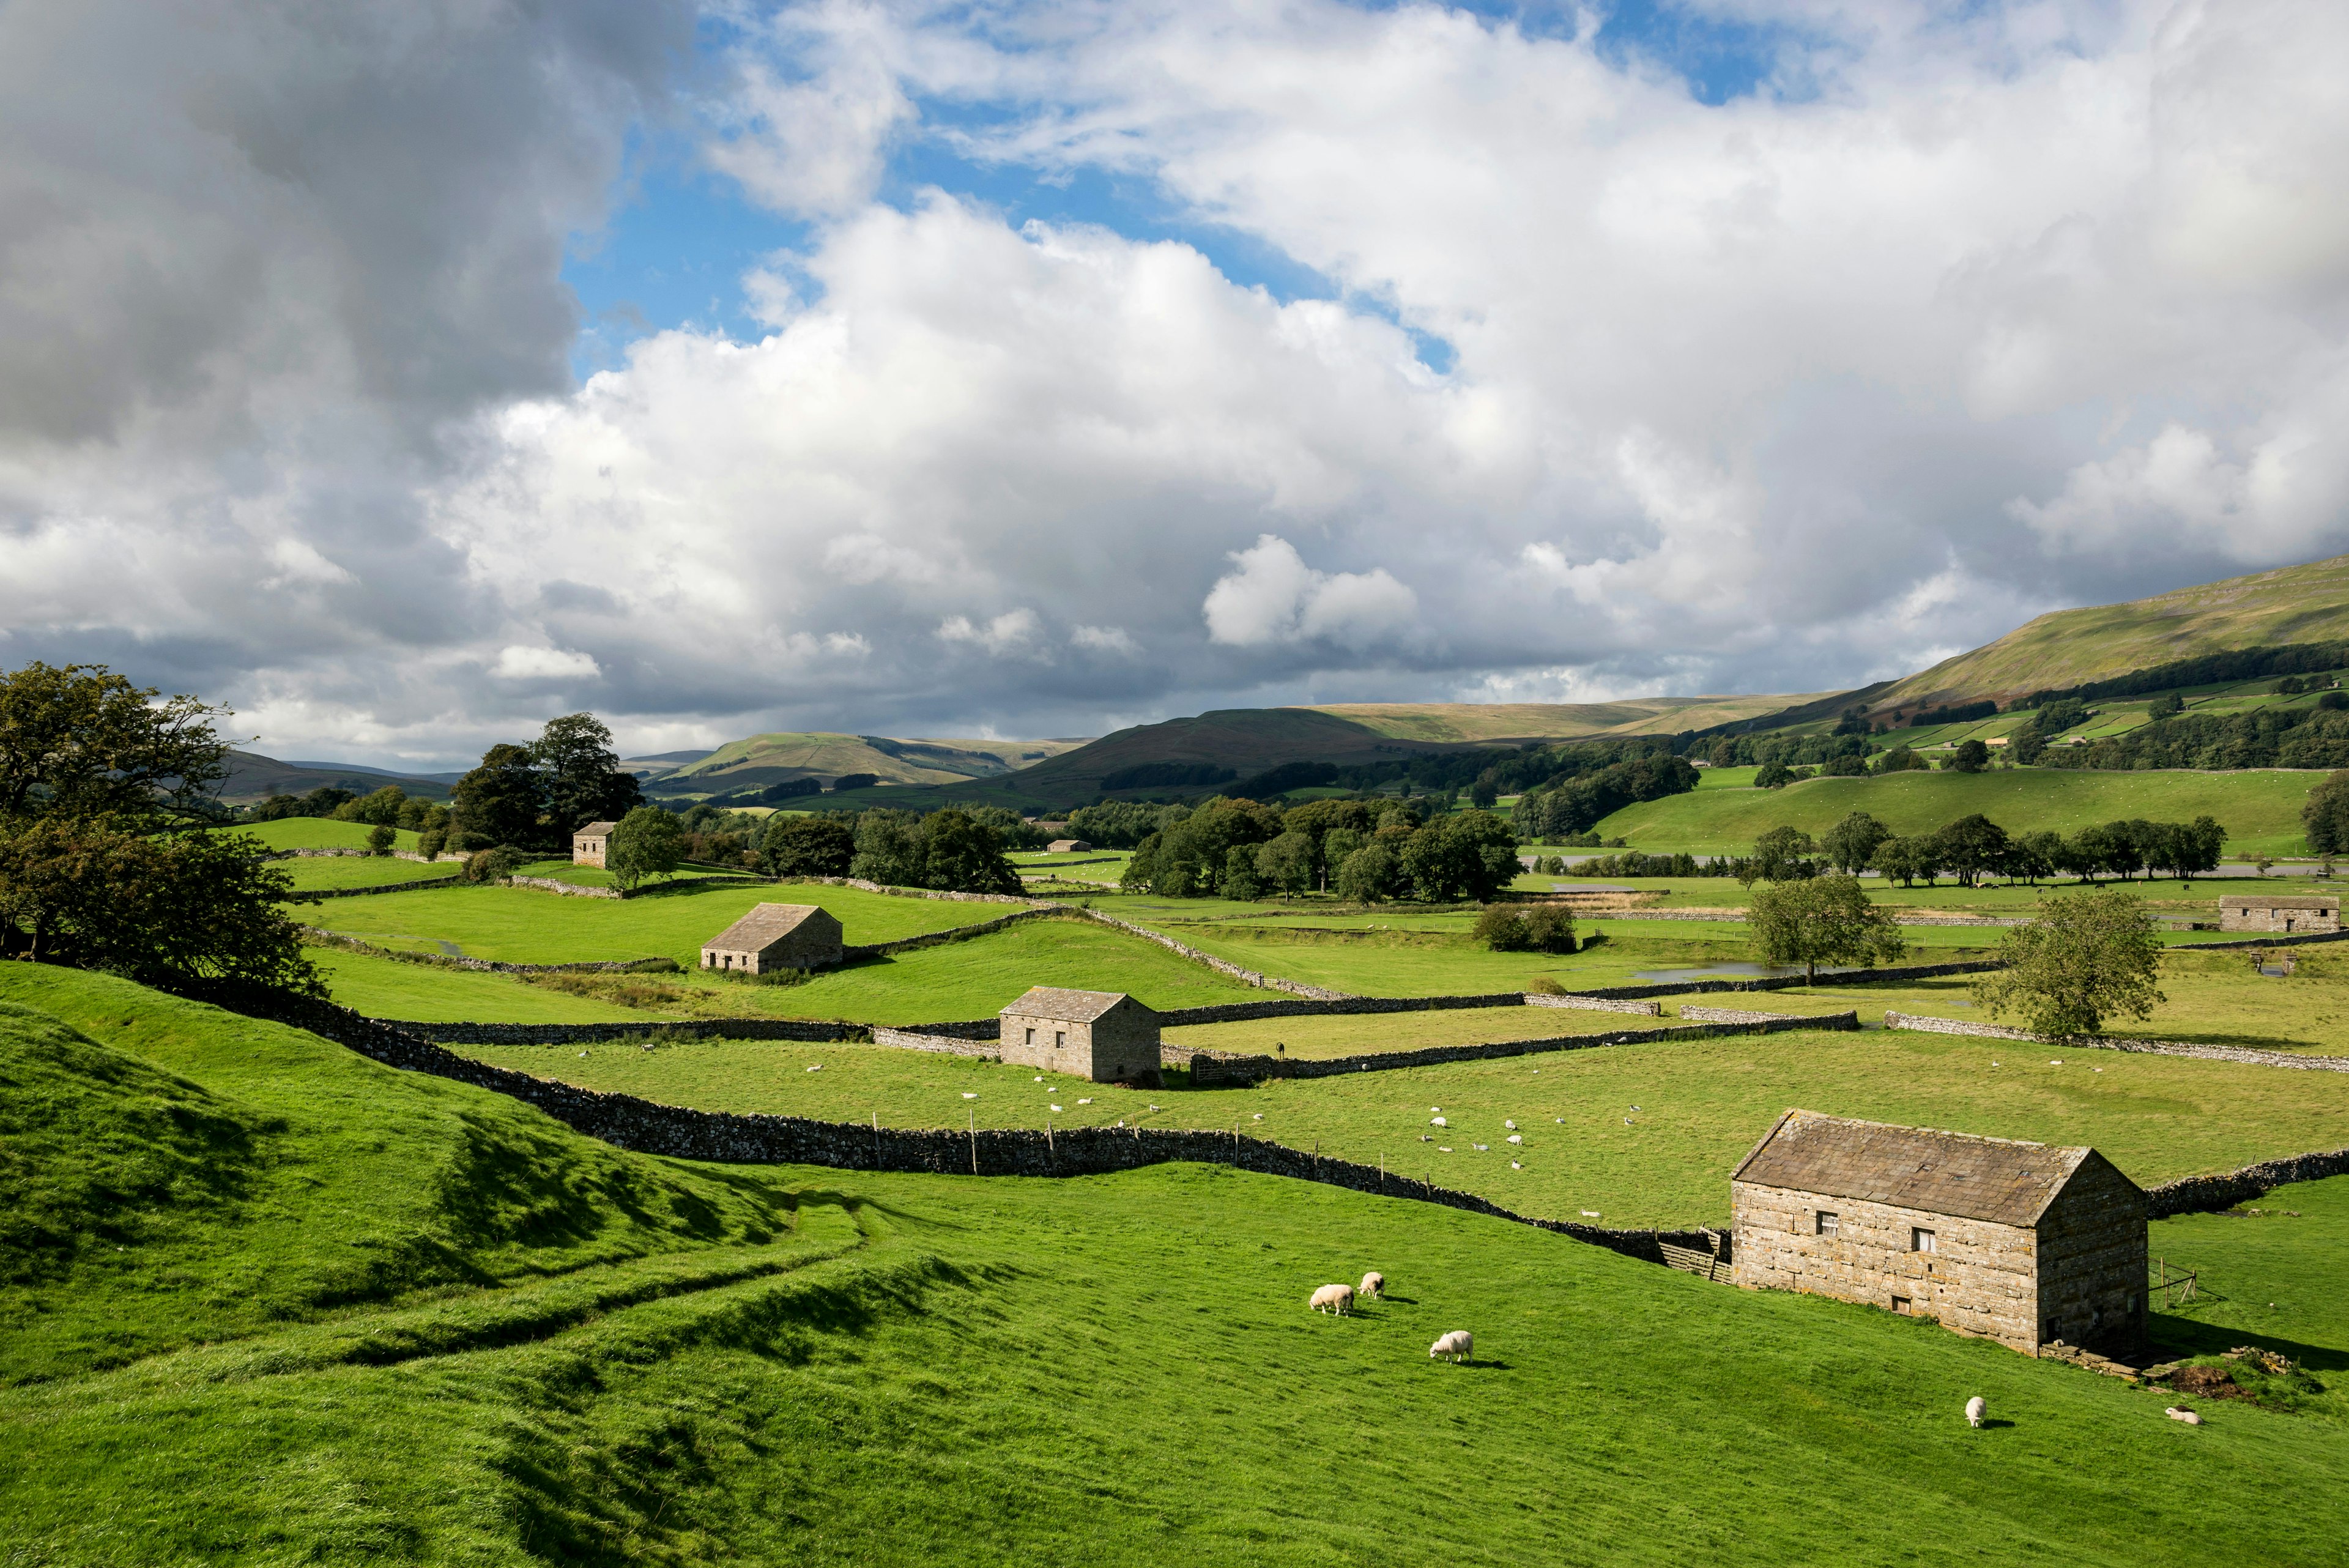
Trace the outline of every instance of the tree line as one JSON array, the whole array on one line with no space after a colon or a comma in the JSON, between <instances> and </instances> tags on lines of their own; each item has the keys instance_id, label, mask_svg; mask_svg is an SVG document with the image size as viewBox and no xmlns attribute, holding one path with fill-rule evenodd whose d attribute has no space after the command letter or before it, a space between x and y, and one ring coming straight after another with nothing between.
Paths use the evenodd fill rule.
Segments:
<instances>
[{"instance_id":1,"label":"tree line","mask_svg":"<svg viewBox=\"0 0 2349 1568\"><path fill-rule=\"evenodd\" d=\"M1283 810L1251 800L1216 797L1193 809L1167 808L1137 845L1121 882L1123 888L1171 897L1249 898L1322 890L1356 903L1406 898L1428 902L1482 901L1510 882L1519 871L1516 834L1503 819L1482 809L1425 815L1401 801L1322 800Z\"/></svg>"}]
</instances>

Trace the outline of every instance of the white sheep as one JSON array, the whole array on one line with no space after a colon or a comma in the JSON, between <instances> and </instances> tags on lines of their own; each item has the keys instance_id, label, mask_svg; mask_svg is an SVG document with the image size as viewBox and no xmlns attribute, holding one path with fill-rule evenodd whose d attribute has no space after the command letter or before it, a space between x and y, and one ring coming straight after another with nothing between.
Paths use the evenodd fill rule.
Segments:
<instances>
[{"instance_id":1,"label":"white sheep","mask_svg":"<svg viewBox=\"0 0 2349 1568\"><path fill-rule=\"evenodd\" d=\"M2193 1426L2202 1425L2202 1417L2195 1411L2176 1407L2171 1407L2165 1409L2165 1414L2170 1418Z\"/></svg>"},{"instance_id":2,"label":"white sheep","mask_svg":"<svg viewBox=\"0 0 2349 1568\"><path fill-rule=\"evenodd\" d=\"M1362 1299L1375 1299L1382 1295L1385 1284L1382 1273L1373 1271L1365 1273L1359 1287L1358 1293Z\"/></svg>"},{"instance_id":3,"label":"white sheep","mask_svg":"<svg viewBox=\"0 0 2349 1568\"><path fill-rule=\"evenodd\" d=\"M1447 1333L1436 1340L1431 1347L1429 1354L1431 1359L1448 1359L1457 1365L1473 1359L1473 1335L1469 1331L1460 1330Z\"/></svg>"},{"instance_id":4,"label":"white sheep","mask_svg":"<svg viewBox=\"0 0 2349 1568\"><path fill-rule=\"evenodd\" d=\"M1310 1309L1318 1312L1327 1311L1335 1315L1346 1315L1350 1310L1355 1293L1353 1287L1343 1283L1323 1285L1312 1293L1309 1304Z\"/></svg>"},{"instance_id":5,"label":"white sheep","mask_svg":"<svg viewBox=\"0 0 2349 1568\"><path fill-rule=\"evenodd\" d=\"M1964 1411L1970 1428L1980 1428L1986 1411L1986 1404L1982 1397L1977 1396L1967 1400Z\"/></svg>"}]
</instances>

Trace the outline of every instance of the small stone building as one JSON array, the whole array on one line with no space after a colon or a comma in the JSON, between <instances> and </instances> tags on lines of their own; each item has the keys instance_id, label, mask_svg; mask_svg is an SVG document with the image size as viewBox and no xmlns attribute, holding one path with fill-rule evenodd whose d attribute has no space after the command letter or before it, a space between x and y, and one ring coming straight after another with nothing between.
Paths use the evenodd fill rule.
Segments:
<instances>
[{"instance_id":1,"label":"small stone building","mask_svg":"<svg viewBox=\"0 0 2349 1568\"><path fill-rule=\"evenodd\" d=\"M574 865L588 866L600 868L605 867L609 838L618 824L609 821L598 821L587 824L576 830L573 836L573 860Z\"/></svg>"},{"instance_id":2,"label":"small stone building","mask_svg":"<svg viewBox=\"0 0 2349 1568\"><path fill-rule=\"evenodd\" d=\"M1161 1065L1161 1033L1157 1013L1126 994L1039 987L1031 989L1000 1013L1000 1057L1005 1063L1032 1066L1101 1082L1157 1082Z\"/></svg>"},{"instance_id":3,"label":"small stone building","mask_svg":"<svg viewBox=\"0 0 2349 1568\"><path fill-rule=\"evenodd\" d=\"M1053 840L1046 846L1049 853L1073 853L1089 852L1094 847L1089 842L1073 838Z\"/></svg>"},{"instance_id":4,"label":"small stone building","mask_svg":"<svg viewBox=\"0 0 2349 1568\"><path fill-rule=\"evenodd\" d=\"M843 929L838 919L820 907L761 902L701 949L702 968L762 973L786 969L812 969L839 964L843 959Z\"/></svg>"},{"instance_id":5,"label":"small stone building","mask_svg":"<svg viewBox=\"0 0 2349 1568\"><path fill-rule=\"evenodd\" d=\"M2060 1147L1860 1121L1793 1109L1781 1117L1733 1174L1733 1272L1737 1285L1819 1293L1938 1320L1945 1326L2034 1354L2046 1343L2126 1350L2143 1339L2147 1270L2147 1211L2145 1192L2092 1148Z\"/></svg>"},{"instance_id":6,"label":"small stone building","mask_svg":"<svg viewBox=\"0 0 2349 1568\"><path fill-rule=\"evenodd\" d=\"M2331 895L2286 896L2260 893L2222 895L2220 901L2220 930L2269 933L2338 932L2340 898Z\"/></svg>"}]
</instances>

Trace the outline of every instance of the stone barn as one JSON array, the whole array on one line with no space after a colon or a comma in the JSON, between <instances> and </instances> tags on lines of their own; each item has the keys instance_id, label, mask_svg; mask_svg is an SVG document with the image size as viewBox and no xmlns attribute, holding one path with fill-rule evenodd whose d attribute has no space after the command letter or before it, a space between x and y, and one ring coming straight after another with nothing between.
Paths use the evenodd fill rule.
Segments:
<instances>
[{"instance_id":1,"label":"stone barn","mask_svg":"<svg viewBox=\"0 0 2349 1568\"><path fill-rule=\"evenodd\" d=\"M839 964L843 959L843 929L838 919L820 907L761 902L701 949L701 968L761 973L788 969L812 969Z\"/></svg>"},{"instance_id":2,"label":"stone barn","mask_svg":"<svg viewBox=\"0 0 2349 1568\"><path fill-rule=\"evenodd\" d=\"M1092 851L1093 846L1089 842L1074 838L1064 838L1051 841L1047 846L1048 853L1081 853Z\"/></svg>"},{"instance_id":3,"label":"stone barn","mask_svg":"<svg viewBox=\"0 0 2349 1568\"><path fill-rule=\"evenodd\" d=\"M2145 1192L2095 1151L1896 1126L1793 1110L1782 1116L1733 1174L1733 1276L1737 1285L1819 1293L1919 1316L2030 1353L2059 1340L2075 1346L2127 1349L2143 1339L2147 1272L2147 1210Z\"/></svg>"},{"instance_id":4,"label":"stone barn","mask_svg":"<svg viewBox=\"0 0 2349 1568\"><path fill-rule=\"evenodd\" d=\"M1000 1058L1007 1064L1025 1064L1101 1082L1157 1083L1161 1065L1161 1033L1157 1013L1126 994L1039 987L1031 989L1000 1013Z\"/></svg>"},{"instance_id":5,"label":"stone barn","mask_svg":"<svg viewBox=\"0 0 2349 1568\"><path fill-rule=\"evenodd\" d=\"M609 820L587 823L574 833L573 859L574 865L588 866L601 868L605 866L609 839L617 824Z\"/></svg>"},{"instance_id":6,"label":"stone barn","mask_svg":"<svg viewBox=\"0 0 2349 1568\"><path fill-rule=\"evenodd\" d=\"M2282 934L2338 931L2340 899L2336 895L2286 896L2263 894L2223 894L2220 901L2220 930Z\"/></svg>"}]
</instances>

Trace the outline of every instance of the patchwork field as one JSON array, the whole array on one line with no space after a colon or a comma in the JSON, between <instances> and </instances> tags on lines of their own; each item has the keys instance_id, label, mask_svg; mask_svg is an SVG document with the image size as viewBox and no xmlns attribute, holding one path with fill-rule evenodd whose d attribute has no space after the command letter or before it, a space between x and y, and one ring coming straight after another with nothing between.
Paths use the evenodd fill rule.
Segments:
<instances>
[{"instance_id":1,"label":"patchwork field","mask_svg":"<svg viewBox=\"0 0 2349 1568\"><path fill-rule=\"evenodd\" d=\"M902 1127L1026 1127L1133 1124L1240 1131L1478 1192L1523 1213L1565 1218L1597 1210L1612 1224L1673 1227L1727 1220L1728 1171L1780 1112L1795 1106L1841 1115L2059 1143L2092 1143L2145 1184L2292 1153L2349 1147L2349 1076L1909 1033L1818 1032L1615 1046L1209 1091L1126 1089L966 1058L877 1047L707 1041L659 1046L466 1047L468 1054L540 1075L699 1108L782 1113ZM1523 1143L1506 1143L1512 1119Z\"/></svg>"},{"instance_id":2,"label":"patchwork field","mask_svg":"<svg viewBox=\"0 0 2349 1568\"><path fill-rule=\"evenodd\" d=\"M0 1289L0 1532L26 1563L131 1564L254 1561L1269 1563L1388 1560L1883 1563L1915 1555L1921 1528L1982 1563L2137 1563L2147 1542L2217 1563L2300 1563L2338 1555L2326 1497L2349 1481L2349 1424L2230 1405L2191 1433L2161 1417L2163 1397L1877 1312L1807 1297L1739 1293L1499 1220L1195 1165L1060 1183L690 1166L595 1146L502 1097L379 1068L297 1033L232 1019L98 976L0 974L0 994L57 1014L0 1013L0 1112L47 1181L11 1189L10 1271ZM1342 1322L1306 1312L1310 1289L1373 1266L1395 1282L1390 1300ZM1432 1365L1426 1343L1458 1325L1478 1335L1473 1366ZM1755 1508L1756 1498L1868 1497L1867 1509ZM2002 1424L1971 1432L1957 1409L1978 1393ZM2211 1276L2275 1266L2219 1247Z\"/></svg>"},{"instance_id":3,"label":"patchwork field","mask_svg":"<svg viewBox=\"0 0 2349 1568\"><path fill-rule=\"evenodd\" d=\"M2179 771L2117 772L2017 768L1978 773L1912 772L1869 778L1814 778L1775 791L1705 789L1627 807L1603 820L1595 831L1640 850L1713 854L1744 853L1764 830L1788 825L1818 835L1852 811L1866 810L1902 834L1929 832L1968 814L1980 813L2013 830L2048 829L2069 833L2093 824L2125 818L2178 821L2210 814L2227 828L2229 855L2302 853L2300 811L2309 791L2327 775L2318 771L2266 770L2222 773Z\"/></svg>"}]
</instances>

